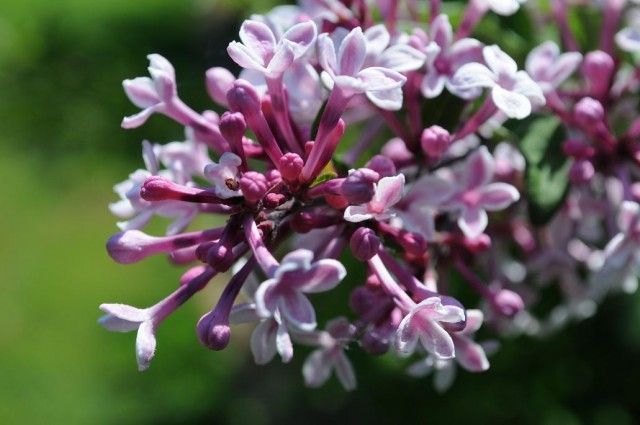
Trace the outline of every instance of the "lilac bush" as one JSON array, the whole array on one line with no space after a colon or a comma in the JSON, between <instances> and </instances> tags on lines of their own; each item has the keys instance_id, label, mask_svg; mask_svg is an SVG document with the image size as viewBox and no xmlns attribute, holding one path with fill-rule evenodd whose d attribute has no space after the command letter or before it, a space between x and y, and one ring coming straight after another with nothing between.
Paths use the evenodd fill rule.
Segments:
<instances>
[{"instance_id":1,"label":"lilac bush","mask_svg":"<svg viewBox=\"0 0 640 425\"><path fill-rule=\"evenodd\" d=\"M640 121L638 117L640 8L623 0L590 3L552 0L549 10L533 0L474 0L452 3L387 0L301 0L298 6L283 6L243 22L238 41L230 42L227 53L242 69L238 76L221 67L206 71L206 88L219 111L196 112L178 97L175 71L168 60L157 54L149 55L149 75L123 81L126 94L141 111L122 120L123 128L141 127L152 114L163 114L185 127L186 140L163 145L143 141L144 167L113 188L121 199L110 206L121 230L107 242L108 253L118 263L133 263L155 254L166 254L176 264L189 266L175 291L152 307L141 309L122 304L103 304L100 323L110 331L137 331L136 352L139 370L148 368L155 352L157 327L215 276L225 273L229 281L212 310L202 316L195 329L201 344L215 351L227 347L235 323L255 322L250 346L257 364L269 363L276 355L289 363L300 344L315 348L303 365L304 383L319 387L334 373L347 391L358 385L348 352L360 349L373 356L389 353L415 359L406 372L416 377L434 372L439 390L451 385L456 365L474 373L489 370L488 355L497 350L496 340L474 341L475 333L545 335L574 320L591 316L609 291L635 291L640 257ZM559 40L547 40L521 55L522 65L501 46L481 41L483 20L516 14L527 17ZM317 318L313 303L316 293L331 291L339 285L352 295L341 303L339 318ZM595 46L579 38L571 14L583 9L594 10L602 16ZM163 236L150 236L141 230L156 216L172 219ZM194 218L204 215L222 226L186 232ZM552 308L543 307L549 287L559 294Z\"/></svg>"}]
</instances>

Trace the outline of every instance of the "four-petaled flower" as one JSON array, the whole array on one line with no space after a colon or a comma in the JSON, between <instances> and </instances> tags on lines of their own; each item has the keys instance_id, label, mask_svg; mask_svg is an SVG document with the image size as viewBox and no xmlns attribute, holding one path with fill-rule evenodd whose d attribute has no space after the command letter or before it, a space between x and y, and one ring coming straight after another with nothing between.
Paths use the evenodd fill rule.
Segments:
<instances>
[{"instance_id":1,"label":"four-petaled flower","mask_svg":"<svg viewBox=\"0 0 640 425\"><path fill-rule=\"evenodd\" d=\"M474 240L485 230L488 223L488 217L486 211L496 211L504 209L519 199L520 195L517 189L512 185L501 182L491 182L494 175L494 160L485 146L481 146L478 150L471 155L464 164L461 180L456 191L450 198L439 205L443 211L459 211L458 225L465 235Z\"/></svg>"},{"instance_id":2,"label":"four-petaled flower","mask_svg":"<svg viewBox=\"0 0 640 425\"><path fill-rule=\"evenodd\" d=\"M558 45L551 41L548 41L538 46L531 51L527 57L525 64L525 70L535 81L540 87L545 94L559 87L577 68L582 60L582 55L577 52L569 52L561 54Z\"/></svg>"},{"instance_id":3,"label":"four-petaled flower","mask_svg":"<svg viewBox=\"0 0 640 425\"><path fill-rule=\"evenodd\" d=\"M441 359L453 358L455 354L454 342L449 332L442 327L441 323L457 323L465 320L465 313L462 308L452 305L443 305L439 297L429 297L414 306L411 310L402 320L397 330L395 342L395 346L398 351L404 353L411 353L415 351L419 341L427 352Z\"/></svg>"},{"instance_id":4,"label":"four-petaled flower","mask_svg":"<svg viewBox=\"0 0 640 425\"><path fill-rule=\"evenodd\" d=\"M396 214L389 209L401 199L405 182L405 178L403 174L399 174L396 176L388 177L384 177L375 184L375 192L373 198L368 203L361 205L347 207L344 212L344 219L351 222L359 222L373 218L379 221L389 219Z\"/></svg>"},{"instance_id":5,"label":"four-petaled flower","mask_svg":"<svg viewBox=\"0 0 640 425\"><path fill-rule=\"evenodd\" d=\"M541 89L525 71L518 71L516 62L496 45L483 47L483 56L487 66L476 62L463 65L456 73L453 78L453 84L457 90L468 90L480 87L491 88L491 98L495 105L510 118L522 119L530 115L533 106L543 106L546 101Z\"/></svg>"},{"instance_id":6,"label":"four-petaled flower","mask_svg":"<svg viewBox=\"0 0 640 425\"><path fill-rule=\"evenodd\" d=\"M304 249L299 249L286 255L274 273L273 278L267 280L260 285L255 294L256 309L259 316L268 317L279 311L283 319L293 326L304 331L314 330L316 326L316 316L312 305L304 294L322 292L333 289L346 275L346 270L340 262L332 259L322 259L312 263L314 255L312 251Z\"/></svg>"},{"instance_id":7,"label":"four-petaled flower","mask_svg":"<svg viewBox=\"0 0 640 425\"><path fill-rule=\"evenodd\" d=\"M343 39L337 51L334 42L328 34L324 33L318 36L318 59L323 70L321 77L324 84L330 89L337 87L343 92L343 96L347 97L357 94L365 94L371 102L382 109L391 110L399 110L402 105L402 85L406 82L406 77L396 71L387 68L375 66L363 68L367 51L367 41L360 27L356 27Z\"/></svg>"}]
</instances>

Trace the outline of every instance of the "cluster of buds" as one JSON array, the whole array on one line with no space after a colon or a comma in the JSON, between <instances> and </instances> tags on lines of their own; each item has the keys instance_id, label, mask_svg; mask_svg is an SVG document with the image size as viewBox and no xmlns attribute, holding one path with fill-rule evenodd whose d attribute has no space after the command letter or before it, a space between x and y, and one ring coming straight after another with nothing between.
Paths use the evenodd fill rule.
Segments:
<instances>
[{"instance_id":1,"label":"cluster of buds","mask_svg":"<svg viewBox=\"0 0 640 425\"><path fill-rule=\"evenodd\" d=\"M189 265L176 291L150 308L140 309L123 304L103 304L100 324L112 331L137 331L136 353L139 370L147 369L155 352L157 327L175 310L219 274L231 272L229 280L212 310L202 316L195 329L201 344L215 351L227 347L234 323L256 322L250 344L256 363L265 364L277 356L289 363L297 343L316 348L303 364L306 385L319 387L334 373L346 389L356 388L356 377L346 352L357 347L372 355L418 356L407 372L417 376L435 372L439 389L449 386L455 365L475 373L487 370L492 343L475 343L474 334L484 323L496 333L546 334L573 320L588 317L610 289L635 290L640 248L640 122L637 116L640 71L633 61L640 49L640 12L621 0L574 4L552 0L551 16L544 16L533 0L470 0L455 31L437 0L422 11L414 1L380 0L375 7L363 0L305 0L298 6L283 6L244 22L227 53L242 69L238 77L222 67L206 71L206 88L219 111L196 112L178 97L174 67L161 55L150 54L149 76L123 81L125 93L142 111L123 120L123 128L139 127L153 114L163 114L186 128L186 140L163 145L143 142L144 168L114 187L121 199L110 206L121 230L106 243L110 257L122 264L134 263L154 254L166 254L174 264ZM523 68L497 45L488 45L472 36L485 15L507 15L525 13L558 29L565 51L550 40L530 50ZM569 8L601 8L602 22L598 46L580 46L567 20ZM343 315L328 321L320 331L312 301L315 293L331 291L338 285L349 288L350 300L344 300ZM224 226L186 232L195 216L227 216ZM150 236L141 230L157 215L172 220L164 236ZM542 295L550 285L560 294L551 310L540 308ZM343 263L357 263L363 270L353 278Z\"/></svg>"}]
</instances>

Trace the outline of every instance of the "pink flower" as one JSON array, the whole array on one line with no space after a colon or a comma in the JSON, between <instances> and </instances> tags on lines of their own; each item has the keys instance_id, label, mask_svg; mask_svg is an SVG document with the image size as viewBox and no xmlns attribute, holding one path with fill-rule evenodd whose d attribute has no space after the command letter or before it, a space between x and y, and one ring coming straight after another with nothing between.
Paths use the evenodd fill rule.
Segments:
<instances>
[{"instance_id":1,"label":"pink flower","mask_svg":"<svg viewBox=\"0 0 640 425\"><path fill-rule=\"evenodd\" d=\"M439 297L430 297L417 304L402 320L397 330L395 344L397 351L405 353L412 353L417 347L419 341L424 349L435 356L442 359L453 358L455 354L454 342L449 332L444 329L440 323L457 323L465 320L465 313L462 308L452 305L443 305Z\"/></svg>"},{"instance_id":2,"label":"pink flower","mask_svg":"<svg viewBox=\"0 0 640 425\"><path fill-rule=\"evenodd\" d=\"M337 87L343 92L343 96L347 97L357 94L365 94L370 101L380 108L388 110L399 110L402 105L402 85L406 82L406 77L391 69L376 66L363 68L367 50L367 41L360 27L356 27L344 38L337 49L329 35L325 33L318 36L318 59L323 71L321 77L324 84L330 89Z\"/></svg>"},{"instance_id":3,"label":"pink flower","mask_svg":"<svg viewBox=\"0 0 640 425\"><path fill-rule=\"evenodd\" d=\"M516 62L505 53L497 45L484 47L483 56L488 67L479 63L469 63L462 66L453 77L453 84L457 90L468 90L481 87L491 88L491 98L496 106L510 118L522 119L530 115L533 106L543 106L546 101L540 88L525 71L518 71Z\"/></svg>"},{"instance_id":4,"label":"pink flower","mask_svg":"<svg viewBox=\"0 0 640 425\"><path fill-rule=\"evenodd\" d=\"M271 277L260 285L255 294L256 309L260 317L270 317L278 310L284 320L295 327L305 331L313 330L316 326L315 312L312 305L304 294L322 292L333 289L346 275L346 270L340 262L332 259L323 259L312 263L313 252L305 249L299 249L286 255Z\"/></svg>"},{"instance_id":5,"label":"pink flower","mask_svg":"<svg viewBox=\"0 0 640 425\"><path fill-rule=\"evenodd\" d=\"M361 222L372 218L381 221L393 217L395 214L389 209L401 199L405 181L404 174L398 174L397 176L381 178L375 186L375 193L372 200L365 204L356 206L350 206L345 209L344 215L344 219L351 222Z\"/></svg>"},{"instance_id":6,"label":"pink flower","mask_svg":"<svg viewBox=\"0 0 640 425\"><path fill-rule=\"evenodd\" d=\"M496 211L504 209L519 199L520 195L515 187L506 183L498 182L491 183L494 173L494 160L485 146L481 146L476 152L469 156L464 165L461 181L455 194L446 201L440 204L441 209L447 211L459 211L458 225L465 235L474 240L485 230L488 223L488 217L486 211Z\"/></svg>"},{"instance_id":7,"label":"pink flower","mask_svg":"<svg viewBox=\"0 0 640 425\"><path fill-rule=\"evenodd\" d=\"M582 55L577 52L569 52L560 54L559 47L553 41L548 41L538 46L531 51L527 57L525 67L527 72L540 87L544 93L550 92L560 86L578 67L582 59Z\"/></svg>"}]
</instances>

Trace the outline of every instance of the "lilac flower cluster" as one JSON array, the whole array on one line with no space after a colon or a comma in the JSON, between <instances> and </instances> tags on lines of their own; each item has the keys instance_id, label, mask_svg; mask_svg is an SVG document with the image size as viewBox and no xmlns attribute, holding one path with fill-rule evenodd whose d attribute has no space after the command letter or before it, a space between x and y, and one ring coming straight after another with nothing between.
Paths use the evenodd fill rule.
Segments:
<instances>
[{"instance_id":1,"label":"lilac flower cluster","mask_svg":"<svg viewBox=\"0 0 640 425\"><path fill-rule=\"evenodd\" d=\"M495 342L476 343L473 336L485 321L497 333L547 334L571 320L589 316L610 289L635 290L640 257L640 119L636 117L640 84L640 10L622 0L575 4L554 0L550 17L525 0L469 0L456 30L438 0L431 0L424 11L416 1L378 0L375 7L363 0L301 0L299 6L283 6L243 22L238 39L229 44L228 55L243 69L237 77L222 67L206 71L206 90L223 113L194 111L178 97L174 67L162 55L149 55L149 76L123 81L126 94L141 111L124 119L121 126L134 129L158 112L186 127L186 140L162 145L143 142L144 168L114 187L121 200L110 205L121 230L107 242L108 253L119 263L133 263L153 254L167 254L176 265L192 264L173 293L150 308L140 309L122 304L103 304L100 323L111 331L137 331L136 354L140 370L147 369L156 349L156 329L168 316L220 273L233 272L214 308L199 320L196 329L200 343L215 351L228 346L233 323L256 322L250 344L256 363L268 363L277 355L286 363L293 358L295 343L315 347L302 368L308 386L320 386L334 373L346 389L356 388L356 376L346 353L357 346L373 356L390 352L419 357L407 372L418 377L435 370L438 389L450 386L455 364L471 372L487 371ZM509 15L518 12L557 30L565 51L550 40L529 51L523 70L503 49L471 37L486 14ZM573 8L602 8L598 48L588 51L577 41L567 17ZM315 293L330 291L340 284L352 293L343 316L333 319L321 331L312 302ZM226 215L224 226L186 232L194 217ZM141 231L155 215L171 219L165 236L150 236ZM552 286L560 301L550 310L539 309L542 294ZM343 263L359 261L366 278L353 278Z\"/></svg>"}]
</instances>

